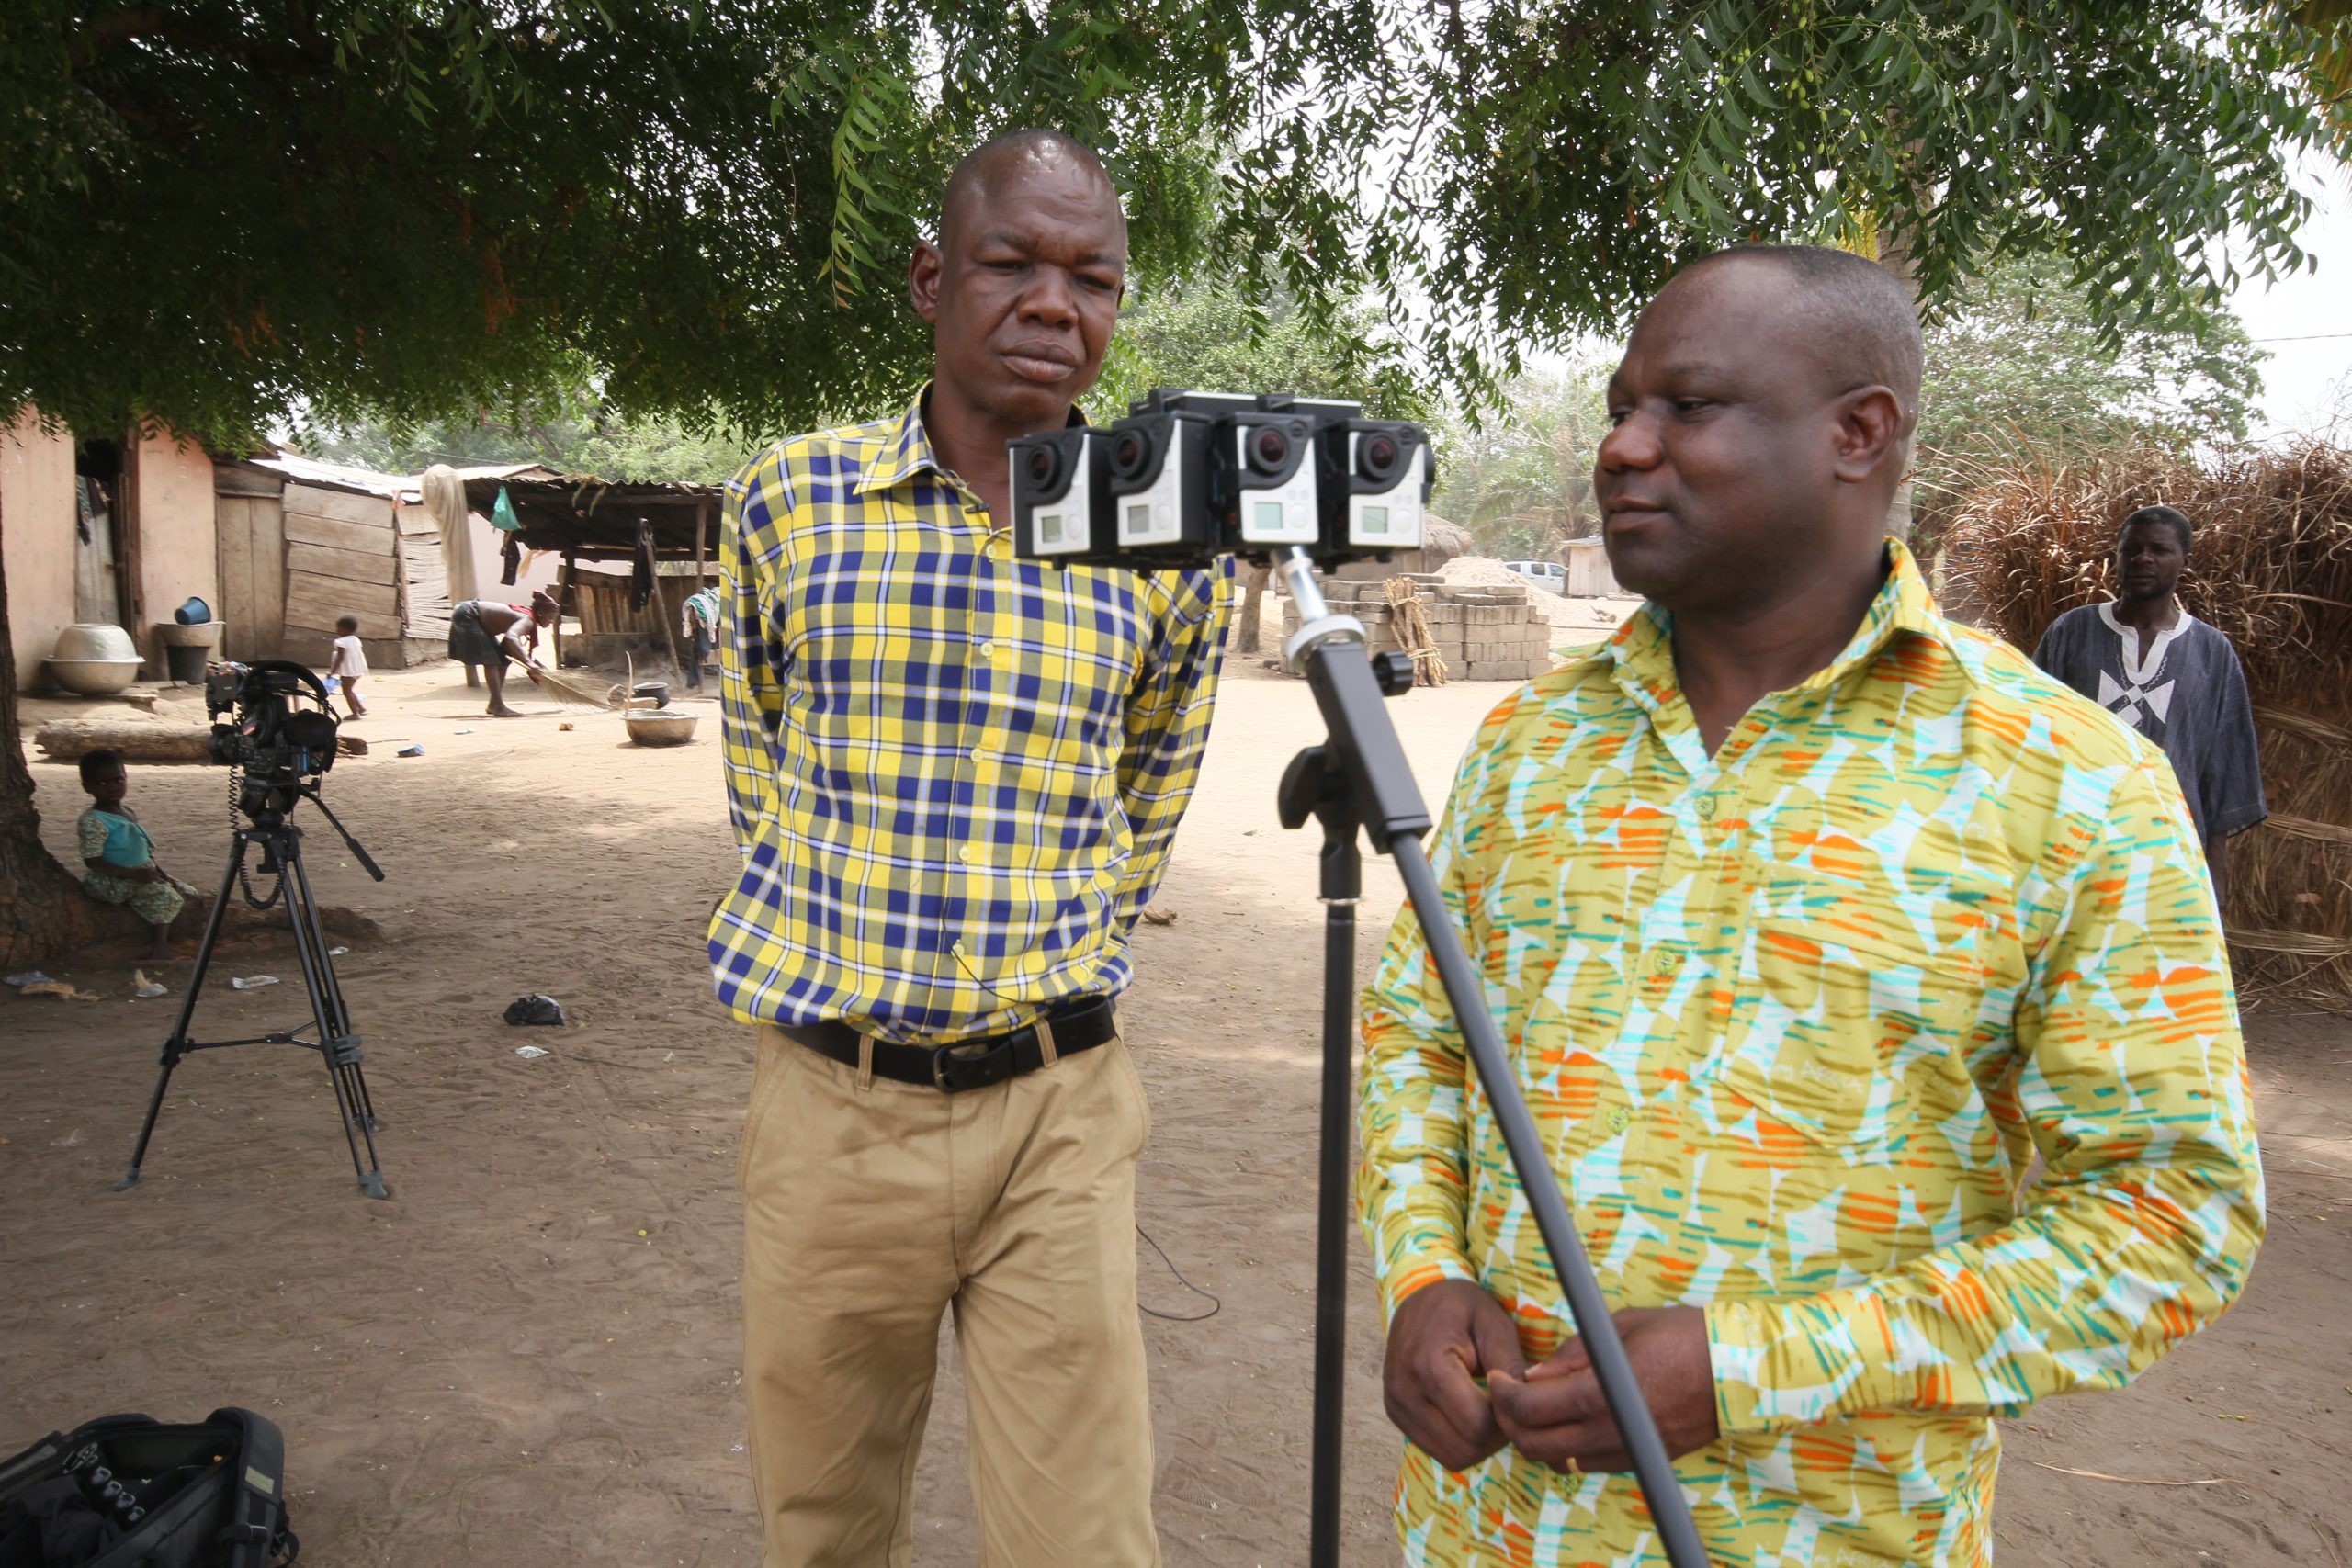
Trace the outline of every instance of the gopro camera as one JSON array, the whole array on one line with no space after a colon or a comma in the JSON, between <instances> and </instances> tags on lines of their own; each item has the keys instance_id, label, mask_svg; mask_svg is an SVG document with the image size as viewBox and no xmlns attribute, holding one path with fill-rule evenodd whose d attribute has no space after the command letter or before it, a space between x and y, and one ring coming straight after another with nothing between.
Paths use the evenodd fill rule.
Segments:
<instances>
[{"instance_id":1,"label":"gopro camera","mask_svg":"<svg viewBox=\"0 0 2352 1568\"><path fill-rule=\"evenodd\" d=\"M1407 423L1351 418L1329 423L1322 430L1326 468L1326 539L1351 555L1419 548L1423 543L1423 503L1430 486L1427 436L1420 427Z\"/></svg>"},{"instance_id":2,"label":"gopro camera","mask_svg":"<svg viewBox=\"0 0 2352 1568\"><path fill-rule=\"evenodd\" d=\"M1111 502L1109 486L1110 434L1080 425L1008 442L1012 478L1014 547L1020 555L1048 560L1087 560L1103 558L1097 552L1098 542L1106 552L1111 541Z\"/></svg>"},{"instance_id":3,"label":"gopro camera","mask_svg":"<svg viewBox=\"0 0 2352 1568\"><path fill-rule=\"evenodd\" d=\"M1420 547L1431 468L1426 433L1409 423L1364 419L1353 401L1159 389L1131 405L1129 415L1102 432L1078 426L1009 441L1014 551L1023 558L1063 564L1099 564L1147 570L1204 566L1221 554L1264 557L1295 547L1323 563Z\"/></svg>"}]
</instances>

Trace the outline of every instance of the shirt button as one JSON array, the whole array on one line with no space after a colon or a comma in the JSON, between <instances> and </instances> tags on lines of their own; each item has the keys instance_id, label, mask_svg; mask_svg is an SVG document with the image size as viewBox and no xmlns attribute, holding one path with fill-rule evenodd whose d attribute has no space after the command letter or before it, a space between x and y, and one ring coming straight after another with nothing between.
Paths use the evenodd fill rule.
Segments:
<instances>
[{"instance_id":1,"label":"shirt button","mask_svg":"<svg viewBox=\"0 0 2352 1568\"><path fill-rule=\"evenodd\" d=\"M1716 811L1715 801L1712 795L1702 795L1695 802L1694 808L1697 817L1703 821L1713 820Z\"/></svg>"},{"instance_id":2,"label":"shirt button","mask_svg":"<svg viewBox=\"0 0 2352 1568\"><path fill-rule=\"evenodd\" d=\"M1611 1111L1607 1119L1607 1123L1611 1133L1622 1133L1629 1126L1632 1120L1631 1112L1622 1106Z\"/></svg>"},{"instance_id":3,"label":"shirt button","mask_svg":"<svg viewBox=\"0 0 2352 1568\"><path fill-rule=\"evenodd\" d=\"M976 762L985 762L988 759L988 753L985 749L975 747L970 753L970 759Z\"/></svg>"},{"instance_id":4,"label":"shirt button","mask_svg":"<svg viewBox=\"0 0 2352 1568\"><path fill-rule=\"evenodd\" d=\"M1662 949L1655 952L1651 961L1653 972L1659 975L1670 974L1679 964L1681 958L1679 953L1670 950Z\"/></svg>"},{"instance_id":5,"label":"shirt button","mask_svg":"<svg viewBox=\"0 0 2352 1568\"><path fill-rule=\"evenodd\" d=\"M978 651L983 657L992 659L997 656L997 646L992 639L984 639L978 645Z\"/></svg>"},{"instance_id":6,"label":"shirt button","mask_svg":"<svg viewBox=\"0 0 2352 1568\"><path fill-rule=\"evenodd\" d=\"M968 863L972 858L972 851L970 846L965 845L958 848L956 852L959 862Z\"/></svg>"}]
</instances>

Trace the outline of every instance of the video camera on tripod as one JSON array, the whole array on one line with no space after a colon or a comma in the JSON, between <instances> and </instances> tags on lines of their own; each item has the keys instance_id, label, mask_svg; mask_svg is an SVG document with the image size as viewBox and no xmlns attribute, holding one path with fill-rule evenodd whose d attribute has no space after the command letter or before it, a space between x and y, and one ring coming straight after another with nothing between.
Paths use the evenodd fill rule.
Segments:
<instances>
[{"instance_id":1,"label":"video camera on tripod","mask_svg":"<svg viewBox=\"0 0 2352 1568\"><path fill-rule=\"evenodd\" d=\"M229 661L208 668L205 700L213 723L207 748L211 762L232 768L230 792L231 853L173 1029L163 1043L159 1077L119 1190L135 1186L172 1077L181 1060L192 1052L253 1043L289 1043L318 1051L326 1065L361 1190L370 1197L387 1197L372 1138L379 1125L361 1066L363 1053L334 972L325 931L301 856L302 829L288 818L302 799L313 802L360 865L378 882L385 874L321 798L320 784L337 756L339 728L324 683L306 667L279 660L246 665ZM233 893L241 891L248 906L262 911L285 902L311 1017L293 1027L232 1040L196 1041L188 1033ZM257 872L278 879L266 897L255 897L248 878L245 857L258 846Z\"/></svg>"},{"instance_id":2,"label":"video camera on tripod","mask_svg":"<svg viewBox=\"0 0 2352 1568\"><path fill-rule=\"evenodd\" d=\"M1283 775L1278 808L1285 829L1322 823L1321 897L1327 906L1312 1513L1311 1568L1338 1568L1354 995L1354 908L1361 897L1360 830L1393 859L1417 912L1475 1067L1673 1568L1705 1568L1708 1560L1498 1034L1483 1004L1483 987L1454 931L1419 839L1432 825L1382 698L1411 688L1410 658L1392 653L1367 660L1362 624L1329 611L1313 569L1419 547L1433 470L1426 432L1412 423L1368 419L1355 402L1156 389L1107 429L1075 426L1008 441L1014 553L1040 563L1161 570L1204 567L1226 553L1270 561L1298 607L1302 623L1283 646L1289 667L1307 679L1329 729L1327 744L1302 751Z\"/></svg>"},{"instance_id":3,"label":"video camera on tripod","mask_svg":"<svg viewBox=\"0 0 2352 1568\"><path fill-rule=\"evenodd\" d=\"M283 660L266 660L251 665L232 661L209 665L206 678L206 705L213 723L207 747L211 762L243 770L248 779L272 787L289 788L322 777L336 759L339 728L325 684L308 668ZM316 707L300 706L307 700Z\"/></svg>"}]
</instances>

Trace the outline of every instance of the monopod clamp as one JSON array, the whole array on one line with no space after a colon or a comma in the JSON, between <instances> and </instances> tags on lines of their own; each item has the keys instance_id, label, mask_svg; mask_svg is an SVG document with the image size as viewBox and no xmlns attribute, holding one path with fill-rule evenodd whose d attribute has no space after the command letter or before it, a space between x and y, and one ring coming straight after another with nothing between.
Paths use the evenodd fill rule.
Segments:
<instances>
[{"instance_id":1,"label":"monopod clamp","mask_svg":"<svg viewBox=\"0 0 2352 1568\"><path fill-rule=\"evenodd\" d=\"M1382 699L1411 686L1409 659L1366 656L1362 624L1329 611L1304 549L1274 551L1272 561L1300 613L1301 625L1283 645L1289 668L1307 680L1328 729L1327 742L1300 753L1285 773L1279 805L1283 827L1297 829L1312 816L1324 825L1321 895L1327 908L1323 1088L1319 1175L1313 1503L1310 1547L1311 1568L1338 1568L1351 1084L1354 908L1361 896L1360 830L1396 863L1513 1166L1672 1568L1709 1568L1693 1519L1482 995L1478 979L1448 916L1420 838L1433 825Z\"/></svg>"}]
</instances>

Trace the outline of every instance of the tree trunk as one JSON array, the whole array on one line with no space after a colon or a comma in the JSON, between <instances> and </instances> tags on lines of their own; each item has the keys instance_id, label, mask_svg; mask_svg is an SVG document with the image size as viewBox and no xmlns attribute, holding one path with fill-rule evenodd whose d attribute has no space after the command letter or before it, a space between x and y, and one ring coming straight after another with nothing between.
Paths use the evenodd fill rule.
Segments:
<instances>
[{"instance_id":1,"label":"tree trunk","mask_svg":"<svg viewBox=\"0 0 2352 1568\"><path fill-rule=\"evenodd\" d=\"M35 746L45 761L73 763L91 750L104 749L119 752L127 762L169 763L207 762L209 759L209 727L71 718L43 724L34 736ZM337 756L367 755L366 739L349 734L337 734Z\"/></svg>"},{"instance_id":2,"label":"tree trunk","mask_svg":"<svg viewBox=\"0 0 2352 1568\"><path fill-rule=\"evenodd\" d=\"M1236 652L1246 655L1259 653L1261 649L1261 627L1262 598L1271 578L1272 566L1261 566L1253 570L1247 581L1244 601L1237 627Z\"/></svg>"},{"instance_id":3,"label":"tree trunk","mask_svg":"<svg viewBox=\"0 0 2352 1568\"><path fill-rule=\"evenodd\" d=\"M1882 226L1877 260L1882 267L1901 283L1916 311L1919 295L1908 227ZM1890 502L1884 531L1907 544L1912 536L1914 481L1917 454L1916 430L1905 439L1901 459L1904 466L1898 486Z\"/></svg>"},{"instance_id":4,"label":"tree trunk","mask_svg":"<svg viewBox=\"0 0 2352 1568\"><path fill-rule=\"evenodd\" d=\"M0 566L0 970L24 970L89 941L95 936L95 911L130 917L129 909L100 905L83 891L78 878L50 853L40 839L40 816L33 800L34 785L18 735L18 705L12 637L7 619L5 566ZM0 513L0 537L4 537L8 520Z\"/></svg>"}]
</instances>

